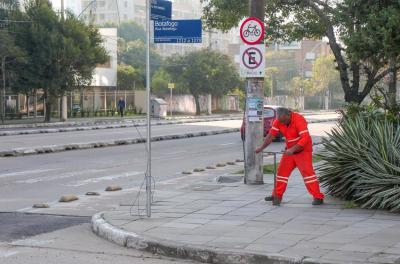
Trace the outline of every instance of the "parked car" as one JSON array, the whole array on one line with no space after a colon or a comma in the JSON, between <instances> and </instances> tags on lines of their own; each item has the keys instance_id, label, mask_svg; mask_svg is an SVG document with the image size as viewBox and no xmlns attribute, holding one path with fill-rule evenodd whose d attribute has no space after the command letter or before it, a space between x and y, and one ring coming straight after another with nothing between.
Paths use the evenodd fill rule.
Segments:
<instances>
[{"instance_id":1,"label":"parked car","mask_svg":"<svg viewBox=\"0 0 400 264\"><path fill-rule=\"evenodd\" d=\"M263 111L264 119L264 135L262 136L266 137L269 132L270 128L271 129L273 122L277 117L277 110L279 107L280 106L264 105L264 113ZM241 133L241 137L244 142L245 138L245 118L244 118L242 123L240 131ZM279 135L276 139L275 141L283 141L283 139L282 135Z\"/></svg>"}]
</instances>

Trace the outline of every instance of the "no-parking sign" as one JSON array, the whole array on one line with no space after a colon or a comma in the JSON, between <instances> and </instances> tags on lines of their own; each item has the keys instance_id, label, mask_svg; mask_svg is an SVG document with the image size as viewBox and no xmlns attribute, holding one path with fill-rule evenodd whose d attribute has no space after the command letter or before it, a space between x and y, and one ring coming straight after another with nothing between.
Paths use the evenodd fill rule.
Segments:
<instances>
[{"instance_id":1,"label":"no-parking sign","mask_svg":"<svg viewBox=\"0 0 400 264\"><path fill-rule=\"evenodd\" d=\"M257 78L261 78L265 76L265 60L264 56L265 52L265 47L262 43L261 45L255 45L251 46L247 45L242 45L240 49L240 76L245 78L252 77Z\"/></svg>"}]
</instances>

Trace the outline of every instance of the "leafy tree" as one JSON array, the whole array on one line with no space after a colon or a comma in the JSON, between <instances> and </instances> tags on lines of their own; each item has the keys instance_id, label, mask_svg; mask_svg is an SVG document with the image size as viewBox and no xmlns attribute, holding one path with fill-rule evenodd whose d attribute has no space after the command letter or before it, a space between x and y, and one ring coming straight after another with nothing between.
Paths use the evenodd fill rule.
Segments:
<instances>
[{"instance_id":1,"label":"leafy tree","mask_svg":"<svg viewBox=\"0 0 400 264\"><path fill-rule=\"evenodd\" d=\"M44 96L46 100L46 114L45 121L50 121L52 104L54 103L55 99L63 95L66 91L87 86L91 83L93 70L97 64L104 63L107 59L107 55L105 50L102 46L102 38L95 27L85 25L72 14L67 14L66 20L62 20L54 11L49 1L45 0L31 0L25 8L26 12L25 19L33 22L28 26L20 26L18 29L20 33L16 37L16 44L26 50L28 55L28 61L26 67L20 70L18 81L18 87L22 89L29 88L42 88L44 91Z\"/></svg>"},{"instance_id":2,"label":"leafy tree","mask_svg":"<svg viewBox=\"0 0 400 264\"><path fill-rule=\"evenodd\" d=\"M196 51L183 56L179 56L168 59L166 69L171 76L173 80L181 86L186 88L194 97L196 105L196 114L199 115L200 111L199 96L201 95L210 94L219 96L225 94L240 85L240 79L236 69L229 57L213 51L206 49L204 50Z\"/></svg>"},{"instance_id":3,"label":"leafy tree","mask_svg":"<svg viewBox=\"0 0 400 264\"><path fill-rule=\"evenodd\" d=\"M339 74L336 70L336 68L333 55L329 55L327 56L323 56L318 58L314 63L312 71L312 90L309 91L309 94L312 95L324 93L325 91L329 90L333 87L335 82L340 82L339 78Z\"/></svg>"},{"instance_id":4,"label":"leafy tree","mask_svg":"<svg viewBox=\"0 0 400 264\"><path fill-rule=\"evenodd\" d=\"M372 63L385 65L390 72L388 97L389 101L389 107L396 107L396 98L397 74L400 63L400 2L387 0L381 1L366 1L368 4L368 13L360 21L359 29L351 36L343 38L344 43L347 45L353 60L366 60Z\"/></svg>"},{"instance_id":5,"label":"leafy tree","mask_svg":"<svg viewBox=\"0 0 400 264\"><path fill-rule=\"evenodd\" d=\"M140 40L130 42L126 43L125 48L121 53L121 62L125 64L133 67L139 71L142 76L142 80L145 80L146 58L145 59L146 50L145 43ZM163 61L161 57L155 50L151 49L150 55L151 73L151 77L162 65ZM142 83L143 88L144 87L145 83ZM122 47L124 46L119 46Z\"/></svg>"},{"instance_id":6,"label":"leafy tree","mask_svg":"<svg viewBox=\"0 0 400 264\"><path fill-rule=\"evenodd\" d=\"M100 26L103 27L109 27L118 28L118 37L122 39L126 42L140 40L143 42L147 41L146 40L146 33L142 25L139 24L134 21L126 21L128 22L123 22L118 26L117 24L108 22Z\"/></svg>"},{"instance_id":7,"label":"leafy tree","mask_svg":"<svg viewBox=\"0 0 400 264\"><path fill-rule=\"evenodd\" d=\"M382 63L370 63L379 61L379 54L371 54L370 60L357 60L352 57L352 50L341 44L340 39L352 38L359 32L366 16L374 14L374 10L369 10L370 2L378 1L348 0L341 1L331 0L322 1L318 0L267 0L265 5L267 30L267 41L292 41L307 38L313 39L327 37L331 48L335 57L346 102L361 103L370 92L374 85L387 75L389 70L382 70ZM248 15L248 2L240 0L201 0L205 4L204 11L204 16L208 27L227 30L238 25L241 19ZM373 35L378 33L373 31ZM362 82L363 77L366 81Z\"/></svg>"},{"instance_id":8,"label":"leafy tree","mask_svg":"<svg viewBox=\"0 0 400 264\"><path fill-rule=\"evenodd\" d=\"M267 67L265 70L265 74L266 74L265 78L264 87L264 96L269 97L273 97L274 94L276 90L276 76L279 71L279 68L274 66L270 67Z\"/></svg>"},{"instance_id":9,"label":"leafy tree","mask_svg":"<svg viewBox=\"0 0 400 264\"><path fill-rule=\"evenodd\" d=\"M122 38L127 42L133 41L140 40L143 42L147 41L146 40L146 33L143 27L137 23L133 21L128 21L130 22L125 22L121 23L118 29L118 33L120 38Z\"/></svg>"},{"instance_id":10,"label":"leafy tree","mask_svg":"<svg viewBox=\"0 0 400 264\"><path fill-rule=\"evenodd\" d=\"M136 69L129 65L118 65L118 73L117 71L118 79L118 89L123 90L132 90L135 88L143 88L143 86L138 86L144 83L140 72Z\"/></svg>"},{"instance_id":11,"label":"leafy tree","mask_svg":"<svg viewBox=\"0 0 400 264\"><path fill-rule=\"evenodd\" d=\"M170 74L164 69L159 69L154 75L152 79L152 85L151 85L153 93L160 94L167 93L169 89L168 88L168 83L171 83L172 81Z\"/></svg>"}]
</instances>

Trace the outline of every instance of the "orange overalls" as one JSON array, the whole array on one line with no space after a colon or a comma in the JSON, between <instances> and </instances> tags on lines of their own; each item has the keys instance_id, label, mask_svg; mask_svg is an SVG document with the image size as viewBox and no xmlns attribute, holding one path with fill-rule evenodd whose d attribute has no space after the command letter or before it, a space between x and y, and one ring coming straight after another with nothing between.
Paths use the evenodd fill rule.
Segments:
<instances>
[{"instance_id":1,"label":"orange overalls","mask_svg":"<svg viewBox=\"0 0 400 264\"><path fill-rule=\"evenodd\" d=\"M291 156L283 155L278 168L276 182L276 189L274 190L272 195L277 197L282 198L287 186L288 180L293 170L297 167L302 175L307 189L312 196L317 199L323 199L324 195L320 191L319 182L314 170L312 162L312 140L307 127L307 122L303 116L297 113L291 112L291 123L287 126L281 123L277 120L274 121L269 133L275 137L279 135L279 131L286 139L286 148L288 149L297 144L304 148L302 151Z\"/></svg>"}]
</instances>

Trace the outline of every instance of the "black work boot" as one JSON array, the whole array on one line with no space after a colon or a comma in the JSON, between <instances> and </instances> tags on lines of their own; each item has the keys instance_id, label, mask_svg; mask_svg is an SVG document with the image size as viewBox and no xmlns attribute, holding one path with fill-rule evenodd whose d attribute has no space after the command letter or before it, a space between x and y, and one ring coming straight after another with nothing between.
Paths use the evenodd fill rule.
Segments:
<instances>
[{"instance_id":1,"label":"black work boot","mask_svg":"<svg viewBox=\"0 0 400 264\"><path fill-rule=\"evenodd\" d=\"M314 201L313 199L312 205L322 205L324 203L323 199L315 198L314 197Z\"/></svg>"},{"instance_id":2,"label":"black work boot","mask_svg":"<svg viewBox=\"0 0 400 264\"><path fill-rule=\"evenodd\" d=\"M272 196L267 196L263 199L266 201L273 201L274 197Z\"/></svg>"},{"instance_id":3,"label":"black work boot","mask_svg":"<svg viewBox=\"0 0 400 264\"><path fill-rule=\"evenodd\" d=\"M280 206L282 199L282 198L277 197L273 197L273 202L271 203L275 206Z\"/></svg>"}]
</instances>

